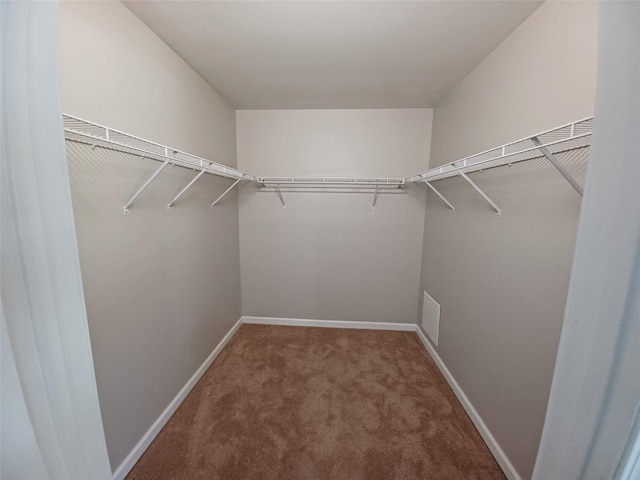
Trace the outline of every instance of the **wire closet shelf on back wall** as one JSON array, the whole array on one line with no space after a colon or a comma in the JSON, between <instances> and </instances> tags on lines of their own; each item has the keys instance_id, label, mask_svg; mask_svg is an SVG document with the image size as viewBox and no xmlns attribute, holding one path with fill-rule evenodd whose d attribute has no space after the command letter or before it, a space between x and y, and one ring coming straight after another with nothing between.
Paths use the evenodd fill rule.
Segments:
<instances>
[{"instance_id":1,"label":"wire closet shelf on back wall","mask_svg":"<svg viewBox=\"0 0 640 480\"><path fill-rule=\"evenodd\" d=\"M501 210L467 174L543 157L556 168L578 193L582 196L582 188L556 157L560 153L590 145L593 117L589 117L529 136L428 170L406 178L306 177L257 177L234 168L114 129L64 113L63 118L65 140L132 154L162 163L125 203L123 208L125 215L129 215L129 208L138 197L169 164L197 171L196 176L166 204L168 211L204 173L235 180L232 185L210 205L214 206L242 180L253 182L276 190L284 208L286 206L280 186L306 186L340 188L363 187L374 190L373 209L381 188L401 188L414 182L423 182L453 211L453 206L431 183L455 176L461 176L500 216Z\"/></svg>"}]
</instances>

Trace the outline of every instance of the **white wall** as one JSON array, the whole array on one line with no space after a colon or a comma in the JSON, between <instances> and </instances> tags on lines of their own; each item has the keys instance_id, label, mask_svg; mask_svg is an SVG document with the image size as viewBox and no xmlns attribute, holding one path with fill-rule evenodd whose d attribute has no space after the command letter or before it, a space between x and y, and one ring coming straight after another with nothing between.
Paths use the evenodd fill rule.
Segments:
<instances>
[{"instance_id":1,"label":"white wall","mask_svg":"<svg viewBox=\"0 0 640 480\"><path fill-rule=\"evenodd\" d=\"M566 298L581 199L558 172L544 160L470 175L504 211L500 219L459 177L435 183L457 209L452 213L433 194L428 195L425 222L422 285L442 306L438 352L522 478L530 478L535 460L547 403ZM596 4L576 2L546 2L438 104L434 111L432 167L527 135L593 114L596 64ZM583 181L584 160L576 157L566 164Z\"/></svg>"},{"instance_id":2,"label":"white wall","mask_svg":"<svg viewBox=\"0 0 640 480\"><path fill-rule=\"evenodd\" d=\"M284 210L276 194L263 192L256 187L244 187L240 196L240 239L243 315L342 320L414 323L417 313L420 268L419 261L422 246L424 187L416 185L397 195L381 195L372 211L373 193L284 193L287 206ZM260 176L317 176L400 177L426 169L428 165L432 111L428 109L400 109L396 110L308 110L286 111L237 111L238 167Z\"/></svg>"},{"instance_id":3,"label":"white wall","mask_svg":"<svg viewBox=\"0 0 640 480\"><path fill-rule=\"evenodd\" d=\"M214 210L208 206L232 181L205 175L190 189L169 214L165 205L196 173L180 168L167 168L132 207L129 217L122 214L122 204L159 164L148 160L68 143L68 159L83 278L100 401L111 467L117 467L240 316L240 293L237 194L231 194ZM232 107L120 2L61 2L59 24L63 111L235 167L235 113Z\"/></svg>"}]
</instances>

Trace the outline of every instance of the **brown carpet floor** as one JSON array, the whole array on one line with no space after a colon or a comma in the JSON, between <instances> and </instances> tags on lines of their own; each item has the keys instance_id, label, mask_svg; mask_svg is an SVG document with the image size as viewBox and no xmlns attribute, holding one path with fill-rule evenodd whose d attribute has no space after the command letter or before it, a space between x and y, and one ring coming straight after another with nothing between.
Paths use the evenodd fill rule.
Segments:
<instances>
[{"instance_id":1,"label":"brown carpet floor","mask_svg":"<svg viewBox=\"0 0 640 480\"><path fill-rule=\"evenodd\" d=\"M179 408L129 474L126 480L249 479L299 480L316 479L354 480L429 479L505 479L504 475L443 377L414 333L383 331L243 325Z\"/></svg>"}]
</instances>

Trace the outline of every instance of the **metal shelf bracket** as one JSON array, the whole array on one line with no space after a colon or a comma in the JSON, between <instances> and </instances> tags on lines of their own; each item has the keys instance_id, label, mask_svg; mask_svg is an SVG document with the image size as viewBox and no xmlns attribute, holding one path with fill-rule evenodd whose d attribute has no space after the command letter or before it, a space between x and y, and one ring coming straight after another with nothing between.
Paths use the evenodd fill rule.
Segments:
<instances>
[{"instance_id":1,"label":"metal shelf bracket","mask_svg":"<svg viewBox=\"0 0 640 480\"><path fill-rule=\"evenodd\" d=\"M455 207L430 183L426 180L424 180L424 183L452 210L455 211Z\"/></svg>"},{"instance_id":2,"label":"metal shelf bracket","mask_svg":"<svg viewBox=\"0 0 640 480\"><path fill-rule=\"evenodd\" d=\"M212 202L211 207L214 207L217 203L221 201L221 199L235 187L242 179L243 178L238 178L235 182L220 195L217 199Z\"/></svg>"},{"instance_id":3,"label":"metal shelf bracket","mask_svg":"<svg viewBox=\"0 0 640 480\"><path fill-rule=\"evenodd\" d=\"M456 168L458 174L473 187L476 192L497 212L497 216L500 217L501 215L501 210L482 190L462 171L460 166L456 165L455 162L451 164Z\"/></svg>"},{"instance_id":4,"label":"metal shelf bracket","mask_svg":"<svg viewBox=\"0 0 640 480\"><path fill-rule=\"evenodd\" d=\"M371 210L375 210L378 194L378 186L376 183L374 194L373 203L371 208L373 209Z\"/></svg>"},{"instance_id":5,"label":"metal shelf bracket","mask_svg":"<svg viewBox=\"0 0 640 480\"><path fill-rule=\"evenodd\" d=\"M153 181L170 162L170 158L167 158L158 169L157 168L154 172L144 183L132 196L126 203L123 208L125 216L129 214L129 208L131 205L138 197Z\"/></svg>"},{"instance_id":6,"label":"metal shelf bracket","mask_svg":"<svg viewBox=\"0 0 640 480\"><path fill-rule=\"evenodd\" d=\"M582 198L583 195L583 189L578 183L564 167L555 157L548 149L547 147L542 145L542 143L536 135L530 138L533 143L537 146L540 151L545 157L560 173L567 181L577 192Z\"/></svg>"},{"instance_id":7,"label":"metal shelf bracket","mask_svg":"<svg viewBox=\"0 0 640 480\"><path fill-rule=\"evenodd\" d=\"M280 186L280 184L277 184L277 187L278 195L283 206L283 209L286 209L286 205Z\"/></svg>"},{"instance_id":8,"label":"metal shelf bracket","mask_svg":"<svg viewBox=\"0 0 640 480\"><path fill-rule=\"evenodd\" d=\"M172 206L203 174L206 173L206 168L204 168L176 195L167 205L167 211L170 211Z\"/></svg>"}]
</instances>

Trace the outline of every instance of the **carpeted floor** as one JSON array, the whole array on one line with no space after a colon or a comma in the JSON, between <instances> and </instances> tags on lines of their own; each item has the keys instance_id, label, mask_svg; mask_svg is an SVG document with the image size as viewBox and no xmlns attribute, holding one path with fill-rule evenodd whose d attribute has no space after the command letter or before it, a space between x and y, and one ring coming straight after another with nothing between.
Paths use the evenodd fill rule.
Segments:
<instances>
[{"instance_id":1,"label":"carpeted floor","mask_svg":"<svg viewBox=\"0 0 640 480\"><path fill-rule=\"evenodd\" d=\"M333 480L451 479L480 480L505 478L496 462L430 357L413 332L406 332L243 325L173 416L129 474L127 480L247 479L302 480L312 479Z\"/></svg>"}]
</instances>

